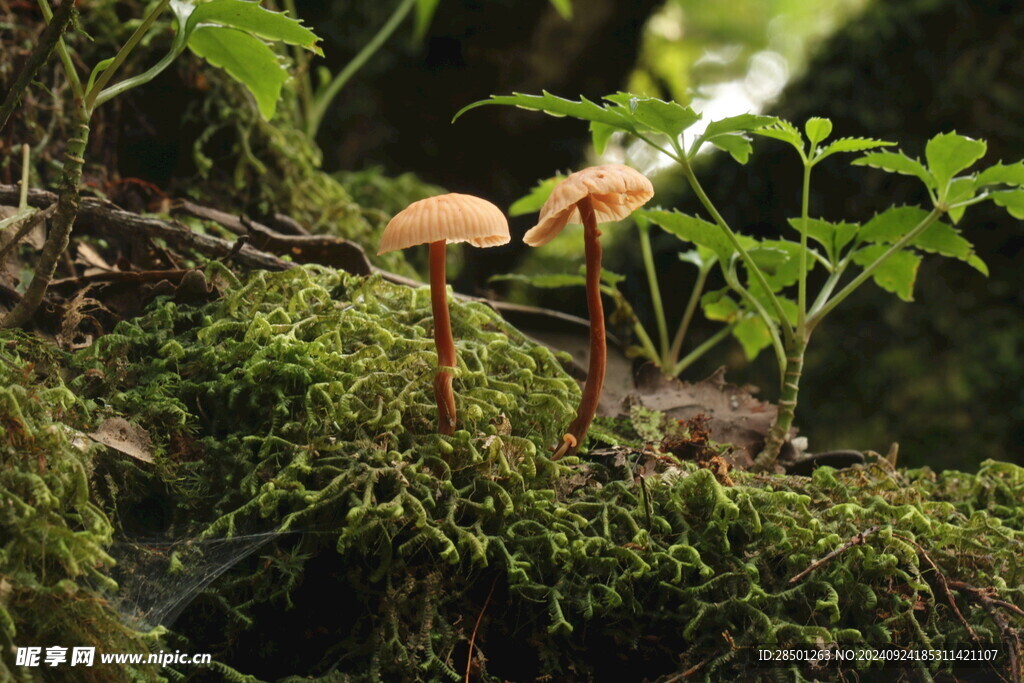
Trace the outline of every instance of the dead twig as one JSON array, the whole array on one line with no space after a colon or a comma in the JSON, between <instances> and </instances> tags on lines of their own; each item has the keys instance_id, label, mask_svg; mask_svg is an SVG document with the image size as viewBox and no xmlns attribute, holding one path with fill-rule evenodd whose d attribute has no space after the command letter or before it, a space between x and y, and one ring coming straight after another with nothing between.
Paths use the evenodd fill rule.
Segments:
<instances>
[{"instance_id":1,"label":"dead twig","mask_svg":"<svg viewBox=\"0 0 1024 683\"><path fill-rule=\"evenodd\" d=\"M880 530L881 526L874 526L854 536L842 545L818 560L814 562L801 572L790 579L788 583L792 584L797 582L805 577L820 567L829 562L839 555L848 550L853 546L863 544L868 536Z\"/></svg>"},{"instance_id":2,"label":"dead twig","mask_svg":"<svg viewBox=\"0 0 1024 683\"><path fill-rule=\"evenodd\" d=\"M912 539L898 534L893 534L894 537L911 544L915 546L920 554L931 567L934 571L941 585L954 612L970 634L974 640L980 644L980 641L975 631L960 611L950 590L949 582L946 577L922 546Z\"/></svg>"},{"instance_id":3,"label":"dead twig","mask_svg":"<svg viewBox=\"0 0 1024 683\"><path fill-rule=\"evenodd\" d=\"M1021 634L1013 628L1003 615L998 611L997 606L1009 610L1020 616L1024 616L1024 610L1011 603L992 597L997 594L994 588L978 588L961 581L951 580L949 586L965 594L982 605L982 606L999 629L1004 643L1008 650L1011 680L1016 681L1024 680L1024 671L1021 664L1022 644Z\"/></svg>"},{"instance_id":4,"label":"dead twig","mask_svg":"<svg viewBox=\"0 0 1024 683\"><path fill-rule=\"evenodd\" d=\"M55 214L57 208L56 203L41 211L38 211L25 218L20 224L17 229L12 231L10 227L0 235L0 265L4 262L9 252L14 249L19 242L30 232L43 221L47 220ZM7 231L11 231L9 237Z\"/></svg>"},{"instance_id":5,"label":"dead twig","mask_svg":"<svg viewBox=\"0 0 1024 683\"><path fill-rule=\"evenodd\" d=\"M483 616L492 598L496 585L498 577L495 576L487 596L475 623L469 643L469 653L467 658L467 662L465 676L465 683L469 683L470 679L475 641Z\"/></svg>"},{"instance_id":6,"label":"dead twig","mask_svg":"<svg viewBox=\"0 0 1024 683\"><path fill-rule=\"evenodd\" d=\"M41 67L46 63L56 46L58 41L70 23L75 9L75 0L62 0L61 4L55 10L52 19L47 25L14 83L8 92L0 108L0 131L4 128L21 98L22 94L34 78Z\"/></svg>"}]
</instances>

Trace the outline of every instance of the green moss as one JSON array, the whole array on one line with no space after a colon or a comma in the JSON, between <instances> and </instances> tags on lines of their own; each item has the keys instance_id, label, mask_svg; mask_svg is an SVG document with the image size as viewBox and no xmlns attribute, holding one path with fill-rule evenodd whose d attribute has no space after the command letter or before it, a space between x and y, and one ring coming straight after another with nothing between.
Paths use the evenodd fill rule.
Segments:
<instances>
[{"instance_id":1,"label":"green moss","mask_svg":"<svg viewBox=\"0 0 1024 683\"><path fill-rule=\"evenodd\" d=\"M107 552L114 530L106 514L91 500L89 480L96 446L77 430L89 422L89 408L59 380L61 355L38 340L17 332L6 331L0 334L0 680L37 680L42 670L15 666L15 650L18 646L71 647L95 647L98 652L148 652L147 637L124 625L101 597L117 589L107 574L113 562ZM154 672L132 667L79 668L63 680L132 681L154 679Z\"/></svg>"},{"instance_id":2,"label":"green moss","mask_svg":"<svg viewBox=\"0 0 1024 683\"><path fill-rule=\"evenodd\" d=\"M579 391L547 350L533 345L480 304L453 304L452 319L461 359L456 388L461 430L451 438L436 436L431 383L435 365L427 292L311 268L285 273L255 275L214 304L192 309L165 301L75 358L75 371L98 370L72 383L148 427L158 443L157 470L175 507L170 534L214 538L256 530L290 529L302 534L284 537L226 573L175 628L194 643L224 642L215 656L224 671L324 676L323 680L458 680L463 676L475 623L478 674L487 680L553 678L636 680L693 668L708 681L752 674L750 646L880 643L937 647L974 642L937 575L995 591L1001 599L1024 606L1024 573L1016 559L1024 553L1024 470L991 461L977 474L894 471L882 464L841 472L822 468L812 478L735 475L737 486L723 487L710 472L625 450L613 465L550 460L544 455L573 413ZM1000 643L1002 634L983 605L956 593L959 611L981 642ZM880 528L795 582L790 580L864 531ZM307 652L296 646L296 629L320 638ZM934 676L949 664L915 663L919 675ZM788 675L797 681L821 675L793 664ZM1018 629L1024 621L1007 610L1001 616ZM858 661L843 668L848 673L871 666Z\"/></svg>"}]
</instances>

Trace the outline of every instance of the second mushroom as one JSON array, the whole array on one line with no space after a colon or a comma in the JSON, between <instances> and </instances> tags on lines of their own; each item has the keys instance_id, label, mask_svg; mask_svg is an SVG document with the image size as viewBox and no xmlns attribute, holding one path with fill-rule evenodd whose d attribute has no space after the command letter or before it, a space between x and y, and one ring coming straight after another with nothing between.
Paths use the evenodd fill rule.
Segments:
<instances>
[{"instance_id":1,"label":"second mushroom","mask_svg":"<svg viewBox=\"0 0 1024 683\"><path fill-rule=\"evenodd\" d=\"M622 220L653 197L653 186L645 176L628 166L612 164L588 168L572 174L556 186L540 211L538 223L525 234L524 241L529 246L540 246L547 243L563 230L568 223L582 223L584 227L587 302L590 319L590 353L587 378L576 417L569 426L562 443L554 454L553 459L574 453L585 437L596 412L604 380L606 363L606 337L600 287L602 253L598 223Z\"/></svg>"},{"instance_id":2,"label":"second mushroom","mask_svg":"<svg viewBox=\"0 0 1024 683\"><path fill-rule=\"evenodd\" d=\"M446 283L446 244L456 242L468 242L475 247L491 247L508 243L510 238L507 219L498 207L483 199L469 195L453 193L429 198L413 203L395 216L387 225L381 238L378 254L426 243L430 245L429 262L431 299L434 322L434 336L438 357L438 367L434 382L434 391L439 413L438 432L443 435L453 435L456 423L456 409L452 378L457 364L456 350L450 324Z\"/></svg>"}]
</instances>

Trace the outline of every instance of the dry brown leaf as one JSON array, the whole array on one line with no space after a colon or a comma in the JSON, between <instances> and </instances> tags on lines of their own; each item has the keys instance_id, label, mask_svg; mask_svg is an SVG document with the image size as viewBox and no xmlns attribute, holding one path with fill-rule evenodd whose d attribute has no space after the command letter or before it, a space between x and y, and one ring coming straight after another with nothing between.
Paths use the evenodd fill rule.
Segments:
<instances>
[{"instance_id":1,"label":"dry brown leaf","mask_svg":"<svg viewBox=\"0 0 1024 683\"><path fill-rule=\"evenodd\" d=\"M135 425L120 417L112 417L105 420L100 425L96 432L88 434L94 441L146 463L153 463L153 458L151 453L152 443L148 432L140 426Z\"/></svg>"}]
</instances>

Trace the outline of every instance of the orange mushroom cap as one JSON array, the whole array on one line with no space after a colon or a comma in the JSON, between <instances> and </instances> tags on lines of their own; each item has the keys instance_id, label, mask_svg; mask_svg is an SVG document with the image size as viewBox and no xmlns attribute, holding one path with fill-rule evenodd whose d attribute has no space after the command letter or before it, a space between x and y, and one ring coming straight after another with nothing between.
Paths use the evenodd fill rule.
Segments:
<instances>
[{"instance_id":1,"label":"orange mushroom cap","mask_svg":"<svg viewBox=\"0 0 1024 683\"><path fill-rule=\"evenodd\" d=\"M377 254L403 249L420 244L442 241L450 243L467 242L477 247L489 247L505 244L510 241L508 222L502 211L492 203L471 195L452 193L421 200L413 203L393 217L384 230Z\"/></svg>"},{"instance_id":2,"label":"orange mushroom cap","mask_svg":"<svg viewBox=\"0 0 1024 683\"><path fill-rule=\"evenodd\" d=\"M576 204L586 196L590 196L597 223L619 221L654 197L654 191L650 180L633 168L618 164L610 164L584 169L572 174L556 186L540 211L538 223L524 235L523 241L530 246L539 246L547 243L561 232L568 223L582 223Z\"/></svg>"}]
</instances>

